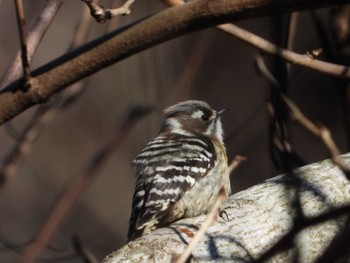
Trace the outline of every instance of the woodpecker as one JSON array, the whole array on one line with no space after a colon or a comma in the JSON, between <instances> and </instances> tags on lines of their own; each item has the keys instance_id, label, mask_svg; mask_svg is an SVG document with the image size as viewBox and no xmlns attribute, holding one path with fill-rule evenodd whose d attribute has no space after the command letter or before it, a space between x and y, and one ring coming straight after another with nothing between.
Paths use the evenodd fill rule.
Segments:
<instances>
[{"instance_id":1,"label":"woodpecker","mask_svg":"<svg viewBox=\"0 0 350 263\"><path fill-rule=\"evenodd\" d=\"M206 102L193 100L178 103L164 110L165 118L158 136L148 143L132 163L136 173L136 184L133 199L131 216L129 224L128 239L129 241L146 234L159 227L165 226L180 219L192 217L208 213L215 201L221 185L224 187L226 199L231 192L226 151L223 141L223 131L221 121L221 116L227 109L217 111L212 109Z\"/></svg>"}]
</instances>

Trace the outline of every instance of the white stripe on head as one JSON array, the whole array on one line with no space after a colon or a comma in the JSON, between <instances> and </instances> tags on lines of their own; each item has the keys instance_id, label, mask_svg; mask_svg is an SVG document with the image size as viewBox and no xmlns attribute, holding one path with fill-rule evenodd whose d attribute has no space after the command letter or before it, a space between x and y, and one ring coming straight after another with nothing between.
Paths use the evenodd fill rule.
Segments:
<instances>
[{"instance_id":1,"label":"white stripe on head","mask_svg":"<svg viewBox=\"0 0 350 263\"><path fill-rule=\"evenodd\" d=\"M166 123L169 127L169 131L172 133L176 133L182 135L190 135L192 134L184 130L180 121L175 118L168 118L167 120L166 118Z\"/></svg>"},{"instance_id":2,"label":"white stripe on head","mask_svg":"<svg viewBox=\"0 0 350 263\"><path fill-rule=\"evenodd\" d=\"M193 113L192 113L191 117L194 118L201 118L203 115L204 114L202 110L197 110Z\"/></svg>"}]
</instances>

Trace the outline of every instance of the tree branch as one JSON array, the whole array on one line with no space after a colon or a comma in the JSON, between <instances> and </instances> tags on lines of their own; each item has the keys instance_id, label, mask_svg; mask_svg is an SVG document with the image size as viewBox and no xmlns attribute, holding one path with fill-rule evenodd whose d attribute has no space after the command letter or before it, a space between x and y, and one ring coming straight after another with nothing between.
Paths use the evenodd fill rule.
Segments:
<instances>
[{"instance_id":1,"label":"tree branch","mask_svg":"<svg viewBox=\"0 0 350 263\"><path fill-rule=\"evenodd\" d=\"M269 41L233 24L226 23L228 24L221 24L216 26L217 29L230 35L258 49L267 54L272 55L276 55L288 62L297 65L309 68L319 72L335 76L337 77L350 78L349 69L343 65L325 62L320 60L317 60L315 56L312 57L313 51L303 54L299 54L295 52L282 48L276 45ZM182 0L162 0L166 5L173 6L180 5L186 3ZM294 34L296 19L294 17L293 21L292 34Z\"/></svg>"},{"instance_id":2,"label":"tree branch","mask_svg":"<svg viewBox=\"0 0 350 263\"><path fill-rule=\"evenodd\" d=\"M228 222L218 218L216 223L209 227L205 235L196 245L192 251L192 256L199 262L254 262L268 259L273 262L315 262L323 253L331 242L346 226L346 216L350 211L350 182L332 161L327 160L321 162L308 165L294 171L295 176L281 175L271 179L231 196L223 206L228 216ZM195 230L207 217L203 216L181 220L167 227L158 229L147 235L133 241L116 251L106 258L104 263L153 261L160 262L169 262L175 256L181 255L193 236L185 234ZM350 153L341 157L345 163L350 164ZM300 200L300 207L296 207L296 199ZM185 232L186 228L191 229Z\"/></svg>"},{"instance_id":3,"label":"tree branch","mask_svg":"<svg viewBox=\"0 0 350 263\"><path fill-rule=\"evenodd\" d=\"M58 11L62 5L64 0L48 0L45 5L40 14L35 21L32 27L31 27L27 36L27 50L28 62L30 62L41 40L42 39ZM15 56L15 57L2 76L0 82L0 90L20 77L21 69L21 53L19 50Z\"/></svg>"},{"instance_id":4,"label":"tree branch","mask_svg":"<svg viewBox=\"0 0 350 263\"><path fill-rule=\"evenodd\" d=\"M126 116L126 117L116 129L112 137L91 159L86 169L68 185L53 207L48 217L34 239L35 240L25 248L19 262L24 263L31 263L36 261L57 231L66 217L72 210L83 193L97 176L98 175L98 171L111 154L124 140L138 120L150 112L150 108L137 105L134 105Z\"/></svg>"},{"instance_id":5,"label":"tree branch","mask_svg":"<svg viewBox=\"0 0 350 263\"><path fill-rule=\"evenodd\" d=\"M120 15L128 15L132 12L130 8L133 3L136 0L126 0L124 4L121 7L109 9L109 8L105 9L100 5L98 0L81 0L86 3L86 4L90 10L91 15L94 17L97 22L102 23L106 22L106 20L110 19L113 17Z\"/></svg>"},{"instance_id":6,"label":"tree branch","mask_svg":"<svg viewBox=\"0 0 350 263\"><path fill-rule=\"evenodd\" d=\"M19 135L16 143L13 148L4 159L0 165L0 192L5 184L16 172L20 163L29 152L33 144L44 126L58 114L64 110L74 102L83 91L85 87L85 81L80 81L71 86L63 92L62 92L60 97L55 99L54 103L40 105L30 121ZM86 9L82 9L82 15L70 47L71 50L85 43L88 36L88 32L90 32L91 20L89 15ZM15 64L11 64L15 66L10 74L13 77L16 72L16 68ZM33 38L35 43L37 38ZM48 15L52 14L50 11ZM40 35L39 32L36 33Z\"/></svg>"},{"instance_id":7,"label":"tree branch","mask_svg":"<svg viewBox=\"0 0 350 263\"><path fill-rule=\"evenodd\" d=\"M76 51L61 57L33 72L32 88L26 92L21 91L19 81L15 82L0 92L0 125L31 106L45 101L55 94L71 84L84 78L104 68L139 52L163 42L181 35L222 23L266 16L276 12L274 2L270 0L254 0L244 1L218 0L214 1L208 0L195 0L185 4L164 10L153 16L113 32L82 47ZM280 0L278 6L284 6L279 10L283 13L299 11L349 3L349 0L310 0L306 2L294 0ZM350 74L344 66L343 76L349 77Z\"/></svg>"},{"instance_id":8,"label":"tree branch","mask_svg":"<svg viewBox=\"0 0 350 263\"><path fill-rule=\"evenodd\" d=\"M267 54L279 56L286 61L293 64L309 68L319 72L331 75L338 77L346 78L350 78L350 74L348 66L339 65L315 59L315 57L311 56L306 52L305 54L299 54L289 50L281 48L272 43L233 24L224 24L217 26L217 28L237 38L246 43L259 49Z\"/></svg>"},{"instance_id":9,"label":"tree branch","mask_svg":"<svg viewBox=\"0 0 350 263\"><path fill-rule=\"evenodd\" d=\"M22 0L15 0L16 12L17 21L20 38L21 48L21 54L22 66L23 74L25 81L25 82L23 86L26 90L30 87L31 75L27 49L26 26L26 22L24 14L24 9Z\"/></svg>"}]
</instances>

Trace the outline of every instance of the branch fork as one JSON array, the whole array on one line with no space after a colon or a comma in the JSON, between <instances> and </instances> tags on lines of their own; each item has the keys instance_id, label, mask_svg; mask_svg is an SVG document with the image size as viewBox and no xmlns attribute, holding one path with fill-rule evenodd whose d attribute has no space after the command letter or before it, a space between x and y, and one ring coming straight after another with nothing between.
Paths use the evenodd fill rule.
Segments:
<instances>
[{"instance_id":1,"label":"branch fork","mask_svg":"<svg viewBox=\"0 0 350 263\"><path fill-rule=\"evenodd\" d=\"M90 10L91 15L95 18L96 21L100 23L104 23L105 22L113 17L120 15L129 15L131 12L131 6L134 2L136 0L127 0L121 7L115 8L109 8L105 9L103 6L99 5L98 0L81 0L86 3L86 4Z\"/></svg>"}]
</instances>

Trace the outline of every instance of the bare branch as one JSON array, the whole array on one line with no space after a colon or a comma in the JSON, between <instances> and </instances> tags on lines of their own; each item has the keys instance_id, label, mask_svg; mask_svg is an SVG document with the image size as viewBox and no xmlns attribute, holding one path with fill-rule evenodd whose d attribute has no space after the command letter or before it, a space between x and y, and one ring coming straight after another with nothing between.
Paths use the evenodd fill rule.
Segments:
<instances>
[{"instance_id":1,"label":"bare branch","mask_svg":"<svg viewBox=\"0 0 350 263\"><path fill-rule=\"evenodd\" d=\"M26 38L27 40L27 54L28 62L30 62L41 40L45 34L50 25L58 11L63 4L64 0L49 0L45 1L45 5L43 9L31 28ZM15 57L2 76L0 82L0 90L14 81L19 78L22 69L21 62L21 52L19 51L15 56Z\"/></svg>"},{"instance_id":2,"label":"bare branch","mask_svg":"<svg viewBox=\"0 0 350 263\"><path fill-rule=\"evenodd\" d=\"M72 241L75 249L78 255L79 255L83 258L85 263L97 263L99 262L96 258L83 243L81 239L78 235L74 235Z\"/></svg>"},{"instance_id":3,"label":"bare branch","mask_svg":"<svg viewBox=\"0 0 350 263\"><path fill-rule=\"evenodd\" d=\"M85 88L85 81L81 81L76 83L64 92L62 96L58 98L53 103L41 105L31 120L26 126L18 137L17 141L13 148L5 158L0 167L0 190L4 185L16 172L19 167L20 163L28 153L43 127L43 126L64 110L67 106L72 104ZM73 49L81 45L86 41L91 23L88 12L86 12L86 9L82 9L82 16L78 25L75 36L69 49Z\"/></svg>"},{"instance_id":4,"label":"bare branch","mask_svg":"<svg viewBox=\"0 0 350 263\"><path fill-rule=\"evenodd\" d=\"M238 168L241 164L243 162L247 160L247 158L243 156L239 155L238 155L234 157L230 164L228 168L229 172L229 174L232 174L234 170Z\"/></svg>"},{"instance_id":5,"label":"bare branch","mask_svg":"<svg viewBox=\"0 0 350 263\"><path fill-rule=\"evenodd\" d=\"M274 5L270 0L253 0L248 4L244 1L219 0L213 1L206 1L196 0L172 8L168 8L148 18L117 30L85 45L80 49L59 58L33 72L34 77L31 90L25 93L20 91L20 82L15 82L8 86L0 92L0 125L31 106L45 101L53 95L70 85L106 67L124 59L136 53L178 36L225 22L267 16L275 12ZM310 0L307 5L295 0L283 0L279 5L283 4L283 13L298 11L348 3L344 0ZM349 78L350 74L345 67L337 66L339 77Z\"/></svg>"},{"instance_id":6,"label":"bare branch","mask_svg":"<svg viewBox=\"0 0 350 263\"><path fill-rule=\"evenodd\" d=\"M223 186L221 186L220 190L217 196L217 199L212 208L210 212L206 217L205 221L202 224L200 228L196 233L180 257L175 256L173 257L173 261L175 260L176 263L182 263L186 262L195 246L202 238L205 233L210 226L215 223L220 207L222 203L225 199L225 191ZM231 173L244 161L246 160L246 158L239 155L236 155L229 166L228 172Z\"/></svg>"},{"instance_id":7,"label":"bare branch","mask_svg":"<svg viewBox=\"0 0 350 263\"><path fill-rule=\"evenodd\" d=\"M26 127L21 133L15 145L5 158L1 165L0 170L0 190L6 183L16 172L18 168L20 163L24 157L30 149L33 143L36 139L41 129L42 125L49 116L45 114L47 110L47 106L45 107L41 107L35 114L32 119Z\"/></svg>"},{"instance_id":8,"label":"bare branch","mask_svg":"<svg viewBox=\"0 0 350 263\"><path fill-rule=\"evenodd\" d=\"M28 59L27 49L26 28L26 21L25 21L23 4L22 0L15 0L16 12L17 21L20 38L21 46L21 54L22 64L23 74L25 81L24 86L25 90L29 88L30 88L31 76L30 67Z\"/></svg>"},{"instance_id":9,"label":"bare branch","mask_svg":"<svg viewBox=\"0 0 350 263\"><path fill-rule=\"evenodd\" d=\"M334 163L339 166L339 168L343 170L345 174L349 176L350 172L350 168L339 158L340 152L333 140L330 134L330 132L326 127L322 126L318 126L313 123L308 119L307 119L297 106L287 97L283 96L284 99L289 108L290 112L292 118L300 124L306 129L313 134L321 139L324 143L330 152Z\"/></svg>"},{"instance_id":10,"label":"bare branch","mask_svg":"<svg viewBox=\"0 0 350 263\"><path fill-rule=\"evenodd\" d=\"M149 112L148 108L138 106L134 106L126 118L115 131L112 137L91 159L86 169L76 178L69 185L58 199L51 212L32 243L26 247L21 257L19 262L24 263L28 263L35 262L59 228L65 218L72 210L78 201L81 195L98 175L98 170L105 162L112 152L114 150L123 142L125 138L130 132L135 123L143 116Z\"/></svg>"},{"instance_id":11,"label":"bare branch","mask_svg":"<svg viewBox=\"0 0 350 263\"><path fill-rule=\"evenodd\" d=\"M223 25L219 25L218 28L259 49L260 50L269 54L276 55L293 64L309 68L317 71L323 73L339 77L349 78L350 76L348 67L318 60L313 57L310 57L307 53L303 54L299 54L279 47L270 42L235 25L231 24L225 24Z\"/></svg>"},{"instance_id":12,"label":"bare branch","mask_svg":"<svg viewBox=\"0 0 350 263\"><path fill-rule=\"evenodd\" d=\"M115 8L110 10L112 17L120 15L129 15L131 13L131 9L130 8L132 4L133 4L135 0L127 0L124 4L124 5L118 8Z\"/></svg>"},{"instance_id":13,"label":"bare branch","mask_svg":"<svg viewBox=\"0 0 350 263\"><path fill-rule=\"evenodd\" d=\"M224 221L218 218L214 224L207 229L206 233L190 253L199 262L315 262L328 247L332 240L347 227L346 223L350 205L350 183L339 168L330 159L299 168L293 171L298 184L293 184L289 175L282 175L269 179L262 183L230 196L223 206L230 220ZM175 230L185 226L194 226L202 224L207 216L202 216L181 220L163 228L157 229L149 234L139 238L118 249L105 259L104 263L113 263L129 261L134 262L170 262L174 255L181 255L186 248L186 243L190 237L186 235L181 235ZM303 212L301 216L295 203L295 199L301 199L300 208ZM341 157L345 163L350 164L350 153Z\"/></svg>"},{"instance_id":14,"label":"bare branch","mask_svg":"<svg viewBox=\"0 0 350 263\"><path fill-rule=\"evenodd\" d=\"M325 62L315 59L315 57L310 57L307 52L304 54L300 54L281 48L274 44L256 35L233 24L223 24L216 26L216 28L235 37L244 42L259 49L260 50L268 54L275 55L279 56L288 62L297 65L309 68L320 72L338 77L343 77L350 78L349 70L346 66L342 65L338 65L333 63ZM173 6L184 4L184 0L161 0L168 5ZM296 20L293 19L293 26Z\"/></svg>"},{"instance_id":15,"label":"bare branch","mask_svg":"<svg viewBox=\"0 0 350 263\"><path fill-rule=\"evenodd\" d=\"M102 23L106 22L106 20L110 19L113 17L120 15L129 15L131 12L130 6L133 4L135 0L126 0L126 1L122 6L118 8L106 9L99 5L99 1L97 0L81 0L86 3L86 4L90 10L91 15L94 17L97 22Z\"/></svg>"}]
</instances>

